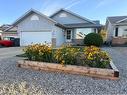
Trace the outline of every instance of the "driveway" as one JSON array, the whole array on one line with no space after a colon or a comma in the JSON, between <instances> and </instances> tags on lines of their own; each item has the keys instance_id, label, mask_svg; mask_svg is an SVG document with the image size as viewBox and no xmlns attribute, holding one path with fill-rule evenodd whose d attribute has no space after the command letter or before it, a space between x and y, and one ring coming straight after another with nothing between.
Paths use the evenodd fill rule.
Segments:
<instances>
[{"instance_id":1,"label":"driveway","mask_svg":"<svg viewBox=\"0 0 127 95\"><path fill-rule=\"evenodd\" d=\"M22 48L20 47L10 47L8 48L0 48L0 59L1 59L5 58L3 59L7 58L12 57L18 54L21 54L22 52Z\"/></svg>"},{"instance_id":2,"label":"driveway","mask_svg":"<svg viewBox=\"0 0 127 95\"><path fill-rule=\"evenodd\" d=\"M42 93L47 95L48 94L52 95L53 94L76 94L81 95L90 94L101 94L99 95L106 94L127 94L127 53L127 48L123 47L115 47L107 48L109 47L103 48L103 49L109 52L112 57L115 64L119 70L120 72L120 79L115 81L109 80L98 79L85 76L75 75L59 73L55 73L43 72L26 69L24 69L16 67L16 61L22 59L14 56L21 53L22 53L22 48L18 48L13 47L15 48L1 48L0 51L0 85L3 84L9 83L9 84L13 83L17 84L24 81L27 83L28 87L32 87L30 86L33 85L35 86L34 90L35 89L42 91Z\"/></svg>"}]
</instances>

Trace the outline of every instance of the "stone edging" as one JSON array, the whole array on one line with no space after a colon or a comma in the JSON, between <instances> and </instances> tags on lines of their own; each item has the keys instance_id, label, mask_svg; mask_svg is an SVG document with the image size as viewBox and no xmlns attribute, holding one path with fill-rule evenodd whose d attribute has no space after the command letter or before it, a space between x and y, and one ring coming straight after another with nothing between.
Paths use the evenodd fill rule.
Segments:
<instances>
[{"instance_id":1,"label":"stone edging","mask_svg":"<svg viewBox=\"0 0 127 95\"><path fill-rule=\"evenodd\" d=\"M41 71L45 71L56 72L62 72L66 73L75 74L83 75L99 78L110 79L114 80L119 79L119 72L115 65L114 65L112 61L111 60L110 64L112 68L113 69L108 69L94 68L79 66L70 65L62 66L61 64L51 63L41 62L33 61L23 60L19 60L17 63L19 64L16 66L23 68L28 68Z\"/></svg>"}]
</instances>

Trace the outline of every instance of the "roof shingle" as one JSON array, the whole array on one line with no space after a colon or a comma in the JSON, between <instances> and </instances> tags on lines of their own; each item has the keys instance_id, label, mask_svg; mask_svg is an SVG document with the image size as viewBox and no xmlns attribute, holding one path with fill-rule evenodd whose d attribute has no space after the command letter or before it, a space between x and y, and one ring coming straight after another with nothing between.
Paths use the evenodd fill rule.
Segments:
<instances>
[{"instance_id":1,"label":"roof shingle","mask_svg":"<svg viewBox=\"0 0 127 95\"><path fill-rule=\"evenodd\" d=\"M108 17L108 21L109 20L111 24L114 24L119 21L127 18L127 16L115 16L113 17ZM126 22L127 24L127 19L124 23Z\"/></svg>"}]
</instances>

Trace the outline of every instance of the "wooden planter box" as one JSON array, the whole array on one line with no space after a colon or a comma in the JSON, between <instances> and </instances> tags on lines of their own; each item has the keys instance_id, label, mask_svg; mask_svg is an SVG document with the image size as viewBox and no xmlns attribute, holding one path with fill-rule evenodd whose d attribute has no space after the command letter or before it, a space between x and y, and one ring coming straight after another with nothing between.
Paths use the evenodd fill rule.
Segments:
<instances>
[{"instance_id":1,"label":"wooden planter box","mask_svg":"<svg viewBox=\"0 0 127 95\"><path fill-rule=\"evenodd\" d=\"M41 62L31 61L25 60L22 60L18 61L18 67L24 68L28 68L41 71L45 71L56 72L61 72L73 74L85 75L98 78L110 79L114 80L119 78L119 72L115 65L114 65L112 61L110 63L112 69L108 69L96 68L87 67L79 66L70 65L62 66L61 64L51 63Z\"/></svg>"}]
</instances>

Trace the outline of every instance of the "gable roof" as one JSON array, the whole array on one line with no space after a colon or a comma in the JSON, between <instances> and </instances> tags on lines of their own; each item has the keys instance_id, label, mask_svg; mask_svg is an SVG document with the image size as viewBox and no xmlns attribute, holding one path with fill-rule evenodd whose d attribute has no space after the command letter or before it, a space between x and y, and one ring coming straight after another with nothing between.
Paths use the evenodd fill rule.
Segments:
<instances>
[{"instance_id":1,"label":"gable roof","mask_svg":"<svg viewBox=\"0 0 127 95\"><path fill-rule=\"evenodd\" d=\"M114 17L110 17L106 18L110 21L111 24L115 24L122 23L124 20L125 22L123 23L127 23L127 16L112 16Z\"/></svg>"},{"instance_id":2,"label":"gable roof","mask_svg":"<svg viewBox=\"0 0 127 95\"><path fill-rule=\"evenodd\" d=\"M10 26L10 27L4 30L4 32L16 31L17 33L17 26Z\"/></svg>"},{"instance_id":3,"label":"gable roof","mask_svg":"<svg viewBox=\"0 0 127 95\"><path fill-rule=\"evenodd\" d=\"M35 13L51 21L55 23L55 25L60 27L63 28L68 28L67 25L61 24L56 21L52 19L52 17L62 11L65 11L77 17L86 21L91 22L89 24L85 23L87 24L81 23L83 24L78 23L80 24L77 24L77 28L79 25L79 28L81 24L82 27L89 27L93 26L96 27L100 27L101 25L100 26L100 21L96 20L98 21L92 21L83 17L80 16L67 10L63 9L61 9L49 17L41 13L40 12L33 9L32 9L28 11L24 14L24 15L17 19L12 25L12 26L5 30L6 31L7 31L13 28L14 27L23 20L27 17L33 13ZM74 26L76 25L70 25L70 27Z\"/></svg>"},{"instance_id":4,"label":"gable roof","mask_svg":"<svg viewBox=\"0 0 127 95\"><path fill-rule=\"evenodd\" d=\"M21 22L23 20L27 17L33 13L35 13L42 16L47 19L55 23L58 23L56 21L41 13L40 12L33 9L32 9L28 11L24 14L24 15L17 19L12 25L14 26Z\"/></svg>"},{"instance_id":5,"label":"gable roof","mask_svg":"<svg viewBox=\"0 0 127 95\"><path fill-rule=\"evenodd\" d=\"M5 24L1 26L0 25L0 29L3 31L7 29L13 25Z\"/></svg>"},{"instance_id":6,"label":"gable roof","mask_svg":"<svg viewBox=\"0 0 127 95\"><path fill-rule=\"evenodd\" d=\"M54 17L54 16L62 11L64 11L68 13L81 19L87 21L91 23L96 24L95 22L88 19L77 14L65 9L61 9L55 12L55 13L48 17L50 17L50 18Z\"/></svg>"},{"instance_id":7,"label":"gable roof","mask_svg":"<svg viewBox=\"0 0 127 95\"><path fill-rule=\"evenodd\" d=\"M126 18L124 19L123 19L119 21L115 22L118 23L127 22L127 18Z\"/></svg>"}]
</instances>

